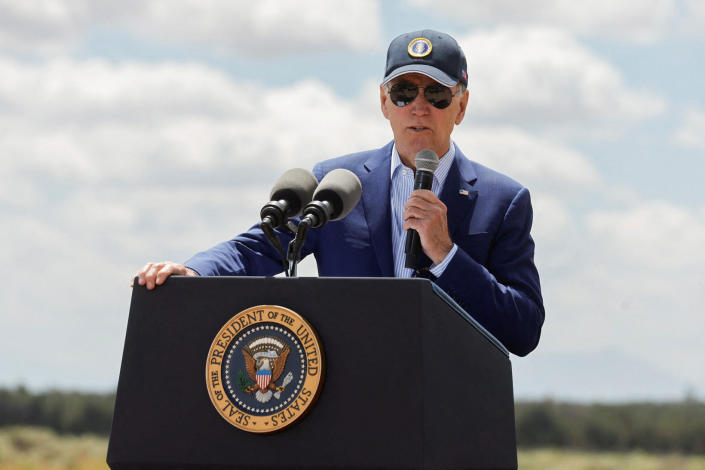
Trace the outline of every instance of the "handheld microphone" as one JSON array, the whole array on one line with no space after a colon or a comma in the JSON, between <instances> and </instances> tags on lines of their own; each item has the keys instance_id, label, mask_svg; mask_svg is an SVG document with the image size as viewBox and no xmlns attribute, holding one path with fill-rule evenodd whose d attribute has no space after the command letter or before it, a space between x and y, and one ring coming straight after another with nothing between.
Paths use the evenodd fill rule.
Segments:
<instances>
[{"instance_id":1,"label":"handheld microphone","mask_svg":"<svg viewBox=\"0 0 705 470\"><path fill-rule=\"evenodd\" d=\"M311 202L306 205L303 211L304 216L298 226L296 236L289 244L287 256L289 263L289 272L291 276L296 276L296 266L300 258L301 251L309 228L320 228L328 222L343 219L356 206L360 199L362 190L361 183L354 173L345 169L334 169L324 176L314 193Z\"/></svg>"},{"instance_id":2,"label":"handheld microphone","mask_svg":"<svg viewBox=\"0 0 705 470\"><path fill-rule=\"evenodd\" d=\"M283 225L288 218L292 218L300 216L304 207L312 198L312 196L318 185L317 179L310 171L299 168L295 168L287 171L282 175L272 188L270 195L270 200L261 210L260 215L263 226L268 226L274 229Z\"/></svg>"},{"instance_id":3,"label":"handheld microphone","mask_svg":"<svg viewBox=\"0 0 705 470\"><path fill-rule=\"evenodd\" d=\"M439 159L435 152L428 149L424 149L417 153L415 160L416 173L415 175L414 190L421 189L432 190L433 175L439 164ZM421 244L419 235L417 231L413 229L408 229L405 246L405 267L408 268L416 269L418 262L418 257L421 251Z\"/></svg>"}]
</instances>

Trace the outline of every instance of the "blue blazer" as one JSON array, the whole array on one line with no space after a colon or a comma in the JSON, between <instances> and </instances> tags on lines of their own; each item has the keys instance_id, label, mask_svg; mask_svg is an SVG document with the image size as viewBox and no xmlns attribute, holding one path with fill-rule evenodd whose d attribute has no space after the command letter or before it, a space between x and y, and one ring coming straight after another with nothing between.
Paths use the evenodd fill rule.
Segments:
<instances>
[{"instance_id":1,"label":"blue blazer","mask_svg":"<svg viewBox=\"0 0 705 470\"><path fill-rule=\"evenodd\" d=\"M538 273L533 261L534 243L530 234L532 211L528 190L510 178L467 159L458 148L440 198L446 205L450 237L460 248L441 276L433 281L454 299L514 354L525 356L538 345L544 314ZM302 255L315 254L319 276L374 277L394 277L392 250L390 195L390 169L392 142L380 149L347 155L317 164L313 172L319 180L332 169L345 168L355 173L361 181L363 190L360 203L343 219L309 231ZM247 232L192 257L184 264L201 275L256 275L271 276L282 271L280 256L271 246L256 224ZM287 246L290 236L280 231L283 247ZM423 254L421 264L430 265L431 261Z\"/></svg>"}]
</instances>

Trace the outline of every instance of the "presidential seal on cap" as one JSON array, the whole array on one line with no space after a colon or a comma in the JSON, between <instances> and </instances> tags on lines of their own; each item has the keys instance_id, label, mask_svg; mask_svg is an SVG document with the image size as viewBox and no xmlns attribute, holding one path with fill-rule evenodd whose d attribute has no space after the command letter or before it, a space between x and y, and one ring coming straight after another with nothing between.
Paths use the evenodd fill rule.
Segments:
<instances>
[{"instance_id":1,"label":"presidential seal on cap","mask_svg":"<svg viewBox=\"0 0 705 470\"><path fill-rule=\"evenodd\" d=\"M455 39L444 33L431 30L423 30L403 34L395 38L390 44L387 54L385 74L381 85L385 85L394 78L407 73L421 73L446 86L450 87L460 83L467 86L468 81L466 57Z\"/></svg>"},{"instance_id":2,"label":"presidential seal on cap","mask_svg":"<svg viewBox=\"0 0 705 470\"><path fill-rule=\"evenodd\" d=\"M413 57L419 58L424 57L431 53L432 48L432 44L428 39L424 38L415 38L409 43L408 48L408 53Z\"/></svg>"},{"instance_id":3,"label":"presidential seal on cap","mask_svg":"<svg viewBox=\"0 0 705 470\"><path fill-rule=\"evenodd\" d=\"M268 433L284 429L301 419L313 405L322 387L324 372L323 353L319 339L310 324L296 312L279 306L259 305L244 310L234 316L220 329L212 343L206 360L206 386L211 401L218 413L230 424L245 431L256 433Z\"/></svg>"}]
</instances>

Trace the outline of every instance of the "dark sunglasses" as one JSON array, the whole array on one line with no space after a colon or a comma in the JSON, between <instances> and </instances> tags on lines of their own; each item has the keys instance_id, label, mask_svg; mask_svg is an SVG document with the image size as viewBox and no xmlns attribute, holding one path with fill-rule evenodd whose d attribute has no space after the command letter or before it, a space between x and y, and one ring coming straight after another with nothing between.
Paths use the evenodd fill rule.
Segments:
<instances>
[{"instance_id":1,"label":"dark sunglasses","mask_svg":"<svg viewBox=\"0 0 705 470\"><path fill-rule=\"evenodd\" d=\"M425 87L421 87L409 82L402 82L396 83L389 88L389 92L391 100L396 106L401 107L406 106L414 101L418 95L419 89L423 89L425 99L432 105L438 109L445 109L451 104L454 94L449 87L438 84L430 85Z\"/></svg>"}]
</instances>

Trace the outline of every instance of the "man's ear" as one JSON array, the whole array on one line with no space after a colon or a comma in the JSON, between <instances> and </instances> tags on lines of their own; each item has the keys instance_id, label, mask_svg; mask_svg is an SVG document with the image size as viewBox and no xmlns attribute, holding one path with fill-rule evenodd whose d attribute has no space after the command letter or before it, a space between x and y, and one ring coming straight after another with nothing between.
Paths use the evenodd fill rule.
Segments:
<instances>
[{"instance_id":1,"label":"man's ear","mask_svg":"<svg viewBox=\"0 0 705 470\"><path fill-rule=\"evenodd\" d=\"M381 109L383 114L386 119L389 119L389 114L387 108L388 100L388 96L386 92L386 90L384 86L380 85L380 101Z\"/></svg>"},{"instance_id":2,"label":"man's ear","mask_svg":"<svg viewBox=\"0 0 705 470\"><path fill-rule=\"evenodd\" d=\"M463 121L466 111L469 99L469 91L466 89L463 93L459 103L460 105L459 111L457 115L455 120L455 124L458 125Z\"/></svg>"}]
</instances>

